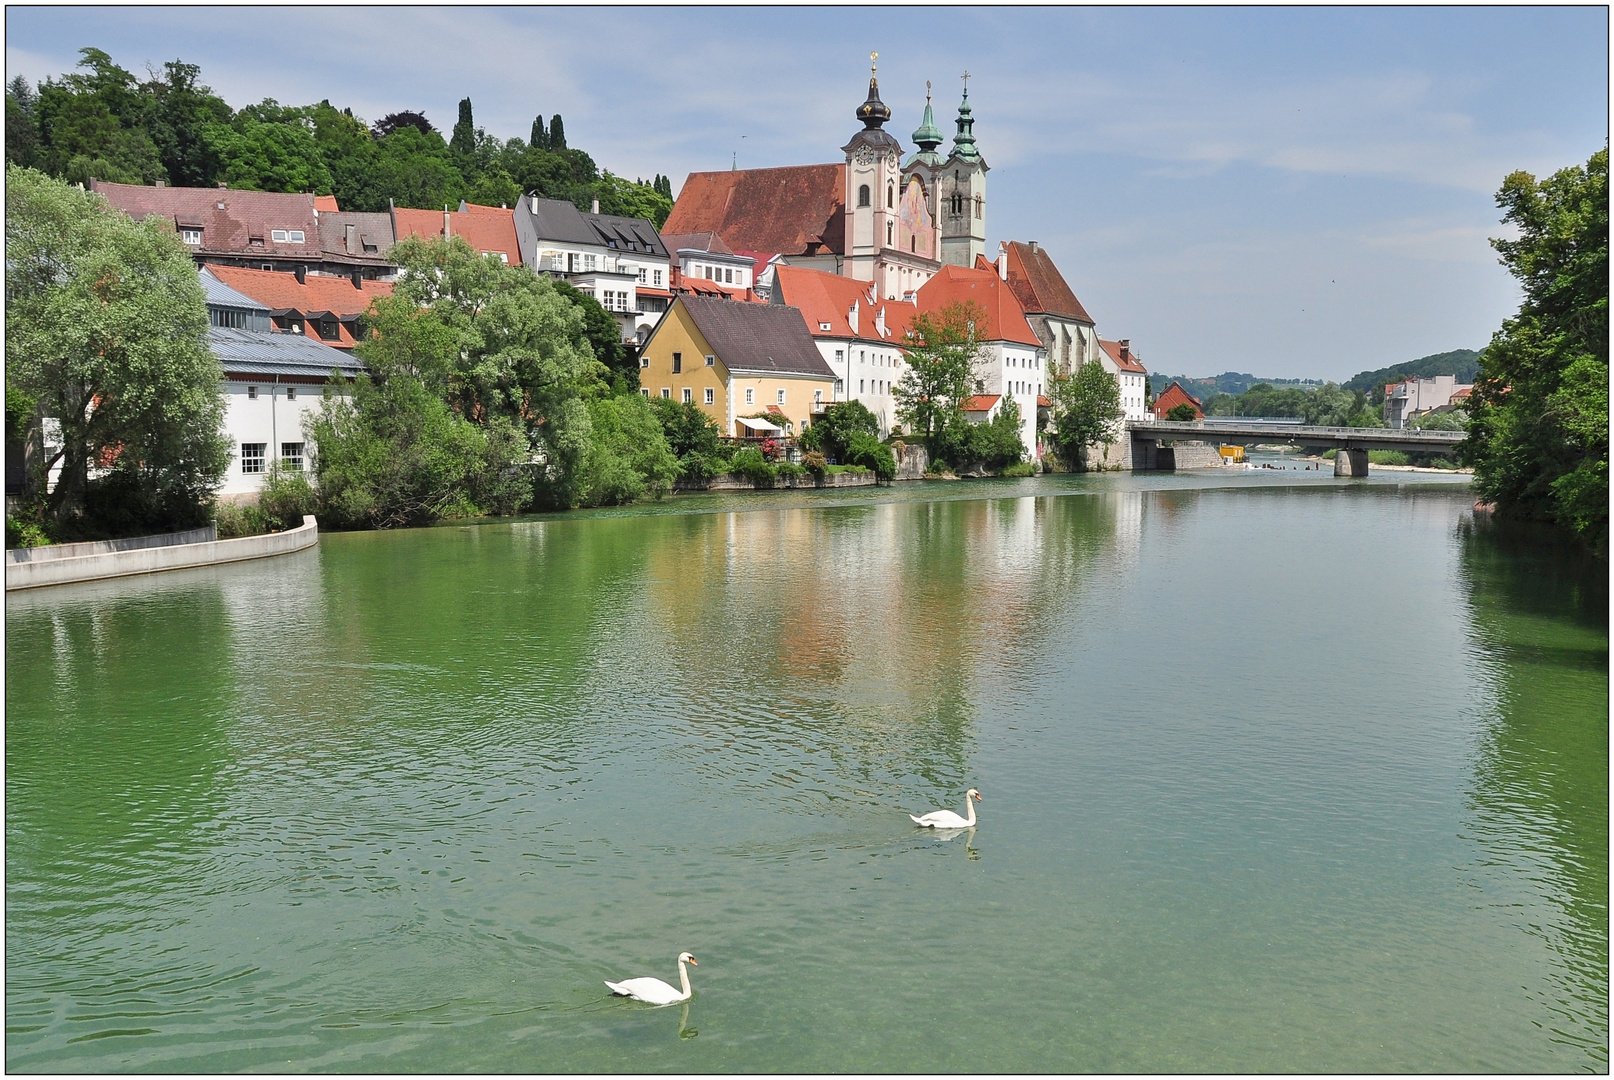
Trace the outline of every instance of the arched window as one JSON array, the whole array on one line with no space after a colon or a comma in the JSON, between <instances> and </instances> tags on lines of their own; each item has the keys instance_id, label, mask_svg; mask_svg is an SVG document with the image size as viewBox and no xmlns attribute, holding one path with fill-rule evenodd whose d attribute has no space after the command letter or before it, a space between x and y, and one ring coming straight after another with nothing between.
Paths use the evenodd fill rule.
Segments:
<instances>
[{"instance_id":1,"label":"arched window","mask_svg":"<svg viewBox=\"0 0 1614 1080\"><path fill-rule=\"evenodd\" d=\"M887 204L888 208L894 208L894 184L888 184L888 195Z\"/></svg>"},{"instance_id":2,"label":"arched window","mask_svg":"<svg viewBox=\"0 0 1614 1080\"><path fill-rule=\"evenodd\" d=\"M887 246L890 247L894 246L893 233L893 223L888 220L887 227Z\"/></svg>"},{"instance_id":3,"label":"arched window","mask_svg":"<svg viewBox=\"0 0 1614 1080\"><path fill-rule=\"evenodd\" d=\"M871 200L870 189L868 185L861 185L859 189L858 198L858 207L867 207L871 205Z\"/></svg>"}]
</instances>

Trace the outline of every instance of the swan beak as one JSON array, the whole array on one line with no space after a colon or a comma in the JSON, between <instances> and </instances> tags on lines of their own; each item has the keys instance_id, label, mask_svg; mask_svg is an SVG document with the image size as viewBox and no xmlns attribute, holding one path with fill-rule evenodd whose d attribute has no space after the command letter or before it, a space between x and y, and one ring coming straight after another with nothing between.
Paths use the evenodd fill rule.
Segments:
<instances>
[{"instance_id":1,"label":"swan beak","mask_svg":"<svg viewBox=\"0 0 1614 1080\"><path fill-rule=\"evenodd\" d=\"M974 797L976 801L983 801L981 796L977 793Z\"/></svg>"},{"instance_id":2,"label":"swan beak","mask_svg":"<svg viewBox=\"0 0 1614 1080\"><path fill-rule=\"evenodd\" d=\"M688 963L693 966L699 966L696 960L693 957L689 958Z\"/></svg>"}]
</instances>

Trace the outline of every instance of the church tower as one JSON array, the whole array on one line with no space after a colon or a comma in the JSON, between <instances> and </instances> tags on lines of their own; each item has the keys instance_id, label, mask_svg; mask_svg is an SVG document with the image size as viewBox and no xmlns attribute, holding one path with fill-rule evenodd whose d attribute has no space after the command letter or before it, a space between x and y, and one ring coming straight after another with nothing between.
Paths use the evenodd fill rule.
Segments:
<instances>
[{"instance_id":1,"label":"church tower","mask_svg":"<svg viewBox=\"0 0 1614 1080\"><path fill-rule=\"evenodd\" d=\"M846 157L845 225L845 252L841 276L872 282L877 278L884 250L896 247L897 207L901 146L882 126L891 116L890 110L880 99L874 63L878 54L871 53L871 76L867 100L855 111L863 126L842 149Z\"/></svg>"},{"instance_id":2,"label":"church tower","mask_svg":"<svg viewBox=\"0 0 1614 1080\"><path fill-rule=\"evenodd\" d=\"M975 144L972 111L969 103L966 71L963 98L959 107L952 153L937 170L938 222L940 229L940 259L943 264L973 267L978 256L983 256L986 248L985 213L985 177L988 167Z\"/></svg>"}]
</instances>

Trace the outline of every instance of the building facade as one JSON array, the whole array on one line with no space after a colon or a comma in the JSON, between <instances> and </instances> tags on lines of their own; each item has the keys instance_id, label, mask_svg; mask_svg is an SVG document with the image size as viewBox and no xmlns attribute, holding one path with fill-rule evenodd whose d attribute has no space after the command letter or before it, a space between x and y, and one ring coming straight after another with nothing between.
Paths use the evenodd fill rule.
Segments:
<instances>
[{"instance_id":1,"label":"building facade","mask_svg":"<svg viewBox=\"0 0 1614 1080\"><path fill-rule=\"evenodd\" d=\"M1442 375L1424 378L1415 377L1387 385L1382 415L1390 428L1400 429L1406 427L1410 420L1435 410L1447 408L1458 395L1464 401L1472 390L1472 384L1458 384L1454 375Z\"/></svg>"},{"instance_id":2,"label":"building facade","mask_svg":"<svg viewBox=\"0 0 1614 1080\"><path fill-rule=\"evenodd\" d=\"M539 274L563 278L596 300L618 320L624 341L636 345L647 339L666 310L671 264L669 253L655 226L646 219L599 214L597 201L593 212L585 214L567 201L544 199L532 194L521 199L512 217L523 263Z\"/></svg>"}]
</instances>

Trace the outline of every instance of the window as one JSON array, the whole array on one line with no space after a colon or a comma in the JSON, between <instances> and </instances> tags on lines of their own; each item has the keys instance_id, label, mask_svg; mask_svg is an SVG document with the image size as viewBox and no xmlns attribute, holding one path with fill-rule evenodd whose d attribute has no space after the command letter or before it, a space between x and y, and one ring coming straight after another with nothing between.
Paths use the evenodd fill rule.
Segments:
<instances>
[{"instance_id":1,"label":"window","mask_svg":"<svg viewBox=\"0 0 1614 1080\"><path fill-rule=\"evenodd\" d=\"M676 374L681 373L681 352L672 352L672 373Z\"/></svg>"},{"instance_id":2,"label":"window","mask_svg":"<svg viewBox=\"0 0 1614 1080\"><path fill-rule=\"evenodd\" d=\"M286 442L281 444L281 462L284 467L301 471L303 466L303 452L304 444L300 442Z\"/></svg>"},{"instance_id":3,"label":"window","mask_svg":"<svg viewBox=\"0 0 1614 1080\"><path fill-rule=\"evenodd\" d=\"M597 256L592 253L586 253L583 257L584 271L592 271L596 270L597 262Z\"/></svg>"},{"instance_id":4,"label":"window","mask_svg":"<svg viewBox=\"0 0 1614 1080\"><path fill-rule=\"evenodd\" d=\"M838 396L843 390L843 381L837 378L834 385L835 392Z\"/></svg>"},{"instance_id":5,"label":"window","mask_svg":"<svg viewBox=\"0 0 1614 1080\"><path fill-rule=\"evenodd\" d=\"M733 272L732 268L724 268L724 282L729 284L733 283Z\"/></svg>"},{"instance_id":6,"label":"window","mask_svg":"<svg viewBox=\"0 0 1614 1080\"><path fill-rule=\"evenodd\" d=\"M297 394L296 386L288 386L286 389L286 396L288 401L296 400Z\"/></svg>"},{"instance_id":7,"label":"window","mask_svg":"<svg viewBox=\"0 0 1614 1080\"><path fill-rule=\"evenodd\" d=\"M202 229L198 228L182 228L180 231L180 237L185 244L192 245L200 245L202 240Z\"/></svg>"},{"instance_id":8,"label":"window","mask_svg":"<svg viewBox=\"0 0 1614 1080\"><path fill-rule=\"evenodd\" d=\"M274 270L274 266L271 264L261 264L261 269L266 272L271 272Z\"/></svg>"},{"instance_id":9,"label":"window","mask_svg":"<svg viewBox=\"0 0 1614 1080\"><path fill-rule=\"evenodd\" d=\"M888 208L894 208L894 185L888 184L887 205Z\"/></svg>"},{"instance_id":10,"label":"window","mask_svg":"<svg viewBox=\"0 0 1614 1080\"><path fill-rule=\"evenodd\" d=\"M869 207L871 203L870 187L866 184L859 187L858 198L858 207Z\"/></svg>"},{"instance_id":11,"label":"window","mask_svg":"<svg viewBox=\"0 0 1614 1080\"><path fill-rule=\"evenodd\" d=\"M844 359L844 350L838 349L835 352L835 360L841 363ZM821 328L828 329L828 324L821 324Z\"/></svg>"},{"instance_id":12,"label":"window","mask_svg":"<svg viewBox=\"0 0 1614 1080\"><path fill-rule=\"evenodd\" d=\"M661 398L670 400L671 396L670 388L665 387L661 389Z\"/></svg>"},{"instance_id":13,"label":"window","mask_svg":"<svg viewBox=\"0 0 1614 1080\"><path fill-rule=\"evenodd\" d=\"M265 467L266 443L241 443L241 471L245 474L253 474L262 473Z\"/></svg>"},{"instance_id":14,"label":"window","mask_svg":"<svg viewBox=\"0 0 1614 1080\"><path fill-rule=\"evenodd\" d=\"M642 387L640 392L642 396L648 399L650 396L650 392L648 388L644 388Z\"/></svg>"},{"instance_id":15,"label":"window","mask_svg":"<svg viewBox=\"0 0 1614 1080\"><path fill-rule=\"evenodd\" d=\"M653 276L654 285L659 286L662 284L662 271L658 269L659 270L654 271Z\"/></svg>"},{"instance_id":16,"label":"window","mask_svg":"<svg viewBox=\"0 0 1614 1080\"><path fill-rule=\"evenodd\" d=\"M747 387L745 391L745 402L748 406L754 404L754 388Z\"/></svg>"},{"instance_id":17,"label":"window","mask_svg":"<svg viewBox=\"0 0 1614 1080\"><path fill-rule=\"evenodd\" d=\"M646 268L640 267L638 271L638 281L641 283L646 283L647 281L648 272Z\"/></svg>"},{"instance_id":18,"label":"window","mask_svg":"<svg viewBox=\"0 0 1614 1080\"><path fill-rule=\"evenodd\" d=\"M894 227L893 222L887 221L887 238L886 245L889 247L894 245L894 235L893 231Z\"/></svg>"},{"instance_id":19,"label":"window","mask_svg":"<svg viewBox=\"0 0 1614 1080\"><path fill-rule=\"evenodd\" d=\"M859 385L859 391L860 395L865 393L866 380L860 378Z\"/></svg>"},{"instance_id":20,"label":"window","mask_svg":"<svg viewBox=\"0 0 1614 1080\"><path fill-rule=\"evenodd\" d=\"M648 368L650 364L649 356L641 354L640 359L640 368Z\"/></svg>"},{"instance_id":21,"label":"window","mask_svg":"<svg viewBox=\"0 0 1614 1080\"><path fill-rule=\"evenodd\" d=\"M709 406L715 404L715 392L714 388L709 387L704 389L704 404Z\"/></svg>"},{"instance_id":22,"label":"window","mask_svg":"<svg viewBox=\"0 0 1614 1080\"><path fill-rule=\"evenodd\" d=\"M319 323L319 334L322 340L334 341L339 339L338 321L332 320L321 320Z\"/></svg>"},{"instance_id":23,"label":"window","mask_svg":"<svg viewBox=\"0 0 1614 1080\"><path fill-rule=\"evenodd\" d=\"M820 388L815 388L814 393L814 400L815 404L822 404L823 400L823 390Z\"/></svg>"},{"instance_id":24,"label":"window","mask_svg":"<svg viewBox=\"0 0 1614 1080\"><path fill-rule=\"evenodd\" d=\"M820 331L827 331L831 329L831 323L821 321L818 324ZM840 359L839 350L837 350L837 359Z\"/></svg>"},{"instance_id":25,"label":"window","mask_svg":"<svg viewBox=\"0 0 1614 1080\"><path fill-rule=\"evenodd\" d=\"M682 388L682 402L686 404L692 403L693 399L692 389L688 387Z\"/></svg>"},{"instance_id":26,"label":"window","mask_svg":"<svg viewBox=\"0 0 1614 1080\"><path fill-rule=\"evenodd\" d=\"M246 329L247 316L244 311L228 309L212 309L212 325L223 328Z\"/></svg>"},{"instance_id":27,"label":"window","mask_svg":"<svg viewBox=\"0 0 1614 1080\"><path fill-rule=\"evenodd\" d=\"M247 396L249 400L256 400L257 396L257 391L258 389L256 385L249 385L247 388Z\"/></svg>"},{"instance_id":28,"label":"window","mask_svg":"<svg viewBox=\"0 0 1614 1080\"><path fill-rule=\"evenodd\" d=\"M709 266L701 266L705 280L712 280L712 268Z\"/></svg>"},{"instance_id":29,"label":"window","mask_svg":"<svg viewBox=\"0 0 1614 1080\"><path fill-rule=\"evenodd\" d=\"M979 195L976 195L974 199L974 216L977 220L983 218L984 199Z\"/></svg>"},{"instance_id":30,"label":"window","mask_svg":"<svg viewBox=\"0 0 1614 1080\"><path fill-rule=\"evenodd\" d=\"M780 407L786 405L786 393L785 389L781 388L777 390L777 403Z\"/></svg>"},{"instance_id":31,"label":"window","mask_svg":"<svg viewBox=\"0 0 1614 1080\"><path fill-rule=\"evenodd\" d=\"M286 230L271 230L271 240L276 243L284 243L288 242L288 234Z\"/></svg>"},{"instance_id":32,"label":"window","mask_svg":"<svg viewBox=\"0 0 1614 1080\"><path fill-rule=\"evenodd\" d=\"M706 367L715 367L715 356L711 354L706 354L704 358Z\"/></svg>"}]
</instances>

